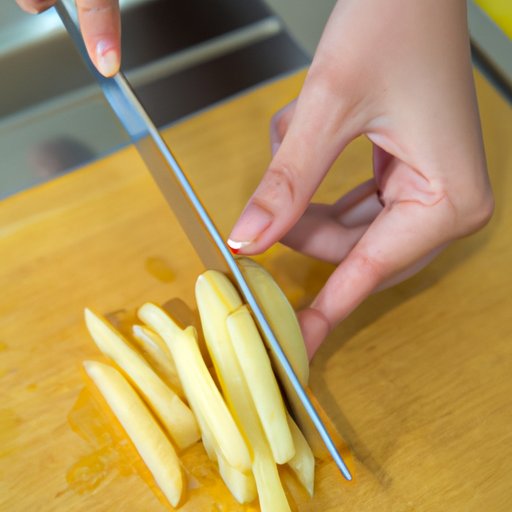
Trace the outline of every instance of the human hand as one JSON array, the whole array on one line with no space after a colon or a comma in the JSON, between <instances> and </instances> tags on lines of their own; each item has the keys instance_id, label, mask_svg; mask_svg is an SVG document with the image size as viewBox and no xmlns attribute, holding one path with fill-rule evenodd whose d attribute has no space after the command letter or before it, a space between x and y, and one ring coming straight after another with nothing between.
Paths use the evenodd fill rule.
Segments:
<instances>
[{"instance_id":1,"label":"human hand","mask_svg":"<svg viewBox=\"0 0 512 512\"><path fill-rule=\"evenodd\" d=\"M311 305L298 314L310 358L332 328L358 306L368 295L409 277L427 264L452 240L469 234L483 226L492 216L493 202L486 166L474 89L464 0L403 2L399 0L343 0L337 4L327 25L298 99L275 117L271 129L271 137L275 154L263 178L232 231L228 243L236 251L245 254L260 253L279 240L293 248L315 257L339 264ZM363 133L373 142L374 178L353 190L332 205L309 204L312 196L335 159L349 142Z\"/></svg>"},{"instance_id":2,"label":"human hand","mask_svg":"<svg viewBox=\"0 0 512 512\"><path fill-rule=\"evenodd\" d=\"M96 68L105 76L113 76L120 68L120 13L118 0L76 0L79 22L88 53ZM55 4L57 0L16 0L19 6L27 12L35 14L46 10Z\"/></svg>"}]
</instances>

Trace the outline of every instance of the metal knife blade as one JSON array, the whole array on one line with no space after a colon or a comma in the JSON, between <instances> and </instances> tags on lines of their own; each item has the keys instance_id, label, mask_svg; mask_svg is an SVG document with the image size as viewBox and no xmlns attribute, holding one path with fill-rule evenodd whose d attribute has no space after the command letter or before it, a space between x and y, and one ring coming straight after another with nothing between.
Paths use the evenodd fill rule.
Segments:
<instances>
[{"instance_id":1,"label":"metal knife blade","mask_svg":"<svg viewBox=\"0 0 512 512\"><path fill-rule=\"evenodd\" d=\"M97 71L89 58L77 25L66 2L61 0L56 3L55 8L71 38L89 69L98 82L107 100L134 143L147 167L203 263L207 269L216 269L229 273L237 285L246 302L250 306L258 325L291 383L300 400L341 472L347 480L352 480L352 476L321 419L297 377L240 270L230 251L174 156L134 93L123 74L119 73L112 78L105 78Z\"/></svg>"}]
</instances>

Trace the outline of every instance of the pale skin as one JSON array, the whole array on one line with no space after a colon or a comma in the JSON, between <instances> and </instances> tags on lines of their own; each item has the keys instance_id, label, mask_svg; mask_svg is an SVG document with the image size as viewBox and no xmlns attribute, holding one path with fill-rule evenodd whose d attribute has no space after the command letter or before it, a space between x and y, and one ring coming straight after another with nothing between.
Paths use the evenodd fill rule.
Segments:
<instances>
[{"instance_id":1,"label":"pale skin","mask_svg":"<svg viewBox=\"0 0 512 512\"><path fill-rule=\"evenodd\" d=\"M275 116L271 126L271 138L274 156L260 183L230 234L228 244L248 255L262 252L278 241L306 254L337 264L336 268L310 306L298 314L311 358L330 331L371 294L406 279L429 263L446 245L483 227L491 217L494 204L487 172L472 74L466 16L466 5L464 0L419 0L412 2L400 0L340 0L331 15L298 98ZM330 205L310 204L311 198L333 162L351 140L363 134L373 143L374 176ZM107 0L76 1L82 10L82 31L93 60L98 64L96 49L99 41L105 40L107 47L119 57L119 28L117 3ZM19 1L24 8L47 7L53 2Z\"/></svg>"}]
</instances>

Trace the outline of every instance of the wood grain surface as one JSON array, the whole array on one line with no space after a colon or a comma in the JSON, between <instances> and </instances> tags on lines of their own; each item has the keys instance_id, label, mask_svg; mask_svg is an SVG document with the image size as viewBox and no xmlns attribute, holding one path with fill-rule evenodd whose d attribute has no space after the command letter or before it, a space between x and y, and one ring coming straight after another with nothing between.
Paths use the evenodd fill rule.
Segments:
<instances>
[{"instance_id":1,"label":"wood grain surface","mask_svg":"<svg viewBox=\"0 0 512 512\"><path fill-rule=\"evenodd\" d=\"M288 476L284 475L296 511L435 512L510 512L512 506L512 110L480 76L476 76L488 161L497 203L495 217L481 233L453 244L428 269L401 285L370 298L333 333L312 363L311 387L347 441L355 457L356 482L345 485L331 462L319 465L315 499L309 500ZM101 359L85 330L82 314L85 305L104 313L132 310L147 300L162 302L177 296L193 307L193 284L202 267L132 147L127 148L79 170L1 202L0 215L0 511L155 511L168 510L116 425L109 426L107 416L86 384L80 365L85 358ZM272 114L295 96L305 75L301 73L278 80L206 111L166 130L165 135L222 231L226 235L269 161L268 124ZM309 302L333 268L276 246L261 258L297 308ZM183 457L193 485L182 511L255 511L258 506L236 507L221 485L198 446ZM331 201L371 175L370 145L363 138L350 145L318 192L318 200Z\"/></svg>"}]
</instances>

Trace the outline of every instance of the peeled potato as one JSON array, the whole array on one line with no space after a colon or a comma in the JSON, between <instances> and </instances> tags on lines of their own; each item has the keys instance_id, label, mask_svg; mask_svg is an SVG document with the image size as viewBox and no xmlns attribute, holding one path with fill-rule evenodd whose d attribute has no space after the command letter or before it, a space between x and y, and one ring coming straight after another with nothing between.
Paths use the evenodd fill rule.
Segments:
<instances>
[{"instance_id":1,"label":"peeled potato","mask_svg":"<svg viewBox=\"0 0 512 512\"><path fill-rule=\"evenodd\" d=\"M196 420L192 412L169 386L168 387L153 370L140 354L130 347L128 343L121 334L117 331L105 320L86 308L85 313L86 325L93 339L101 351L110 358L124 371L131 382L143 396L157 416L179 449L183 449L198 441L200 436Z\"/></svg>"},{"instance_id":2,"label":"peeled potato","mask_svg":"<svg viewBox=\"0 0 512 512\"><path fill-rule=\"evenodd\" d=\"M240 269L256 298L261 309L287 357L299 380L304 387L308 384L309 376L309 361L302 333L294 310L282 290L269 273L255 261L245 257L238 257L237 262Z\"/></svg>"},{"instance_id":3,"label":"peeled potato","mask_svg":"<svg viewBox=\"0 0 512 512\"><path fill-rule=\"evenodd\" d=\"M249 443L252 454L252 469L257 487L261 512L289 512L290 508L280 480L275 461L263 430L243 373L235 353L227 326L227 317L240 307L242 303L237 291L225 275L216 271L205 271L196 282L196 298L206 343L218 375L221 386L232 413Z\"/></svg>"},{"instance_id":4,"label":"peeled potato","mask_svg":"<svg viewBox=\"0 0 512 512\"><path fill-rule=\"evenodd\" d=\"M153 328L158 332L166 343L174 359L185 393L194 412L201 415L211 432L222 455L230 465L242 472L249 470L251 465L249 454L245 443L234 420L214 382L202 358L197 342L195 329L191 326L182 331L163 310L152 304L144 304L145 317Z\"/></svg>"},{"instance_id":5,"label":"peeled potato","mask_svg":"<svg viewBox=\"0 0 512 512\"><path fill-rule=\"evenodd\" d=\"M295 456L295 447L287 420L285 407L280 390L274 375L269 358L258 330L250 313L248 307L244 305L237 309L227 317L228 332L250 393L254 403L266 437L276 462L282 465Z\"/></svg>"},{"instance_id":6,"label":"peeled potato","mask_svg":"<svg viewBox=\"0 0 512 512\"><path fill-rule=\"evenodd\" d=\"M173 447L143 402L119 371L109 365L92 361L84 361L84 367L86 372L93 381L129 436L158 485L173 507L178 505L182 494L183 486L183 477L180 462Z\"/></svg>"}]
</instances>

